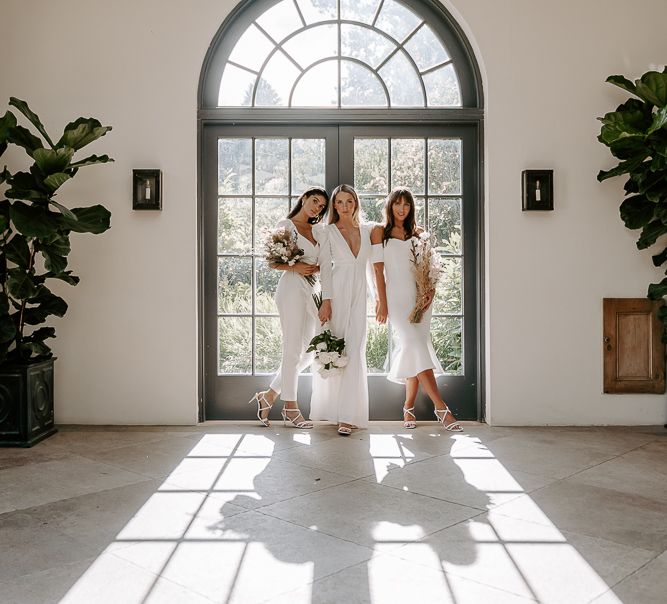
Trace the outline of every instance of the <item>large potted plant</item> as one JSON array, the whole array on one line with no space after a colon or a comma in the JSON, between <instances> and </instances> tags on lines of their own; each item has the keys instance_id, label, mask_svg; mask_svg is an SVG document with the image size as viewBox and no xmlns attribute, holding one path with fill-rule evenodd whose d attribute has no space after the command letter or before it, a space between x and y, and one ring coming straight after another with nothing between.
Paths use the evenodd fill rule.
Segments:
<instances>
[{"instance_id":1,"label":"large potted plant","mask_svg":"<svg viewBox=\"0 0 667 604\"><path fill-rule=\"evenodd\" d=\"M667 231L667 66L662 72L649 71L633 82L620 75L612 75L605 80L632 94L631 98L600 119L602 126L598 140L609 148L613 156L621 161L617 166L609 170L600 171L597 177L599 182L615 176L628 175L624 186L625 199L620 206L620 216L628 229L642 229L636 245L641 250L654 245ZM647 298L660 301L667 293L667 277L648 286ZM652 256L653 264L659 268L667 262L667 248ZM667 342L667 306L661 306L657 313L664 326L663 341Z\"/></svg>"},{"instance_id":2,"label":"large potted plant","mask_svg":"<svg viewBox=\"0 0 667 604\"><path fill-rule=\"evenodd\" d=\"M67 303L48 288L47 284L54 279L76 286L80 279L67 269L71 233L102 233L110 227L110 212L101 205L70 208L62 200L56 201L59 189L74 177L82 167L113 161L106 155L93 155L75 160L74 155L84 147L106 134L111 128L92 118L79 118L67 125L61 137L54 143L37 115L31 111L26 102L12 97L8 103L27 119L39 136L17 123L17 116L9 109L0 120L0 157L11 144L24 150L30 165L28 170L12 172L5 166L0 175L0 185L5 186L4 199L0 198L0 446L31 446L55 432L53 397L53 373L54 357L45 340L55 337L55 328L44 325L50 316L63 317L67 310Z\"/></svg>"}]
</instances>

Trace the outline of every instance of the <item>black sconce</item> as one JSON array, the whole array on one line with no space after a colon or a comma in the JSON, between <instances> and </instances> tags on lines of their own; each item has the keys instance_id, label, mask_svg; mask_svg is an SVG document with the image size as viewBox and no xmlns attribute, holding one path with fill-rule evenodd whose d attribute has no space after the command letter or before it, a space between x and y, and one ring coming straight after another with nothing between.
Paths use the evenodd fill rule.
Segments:
<instances>
[{"instance_id":1,"label":"black sconce","mask_svg":"<svg viewBox=\"0 0 667 604\"><path fill-rule=\"evenodd\" d=\"M553 188L553 170L524 170L522 173L522 211L529 211L535 210L539 211L548 211L554 209Z\"/></svg>"},{"instance_id":2,"label":"black sconce","mask_svg":"<svg viewBox=\"0 0 667 604\"><path fill-rule=\"evenodd\" d=\"M161 210L161 199L162 195L161 176L161 170L157 169L149 169L147 170L133 170L133 210Z\"/></svg>"}]
</instances>

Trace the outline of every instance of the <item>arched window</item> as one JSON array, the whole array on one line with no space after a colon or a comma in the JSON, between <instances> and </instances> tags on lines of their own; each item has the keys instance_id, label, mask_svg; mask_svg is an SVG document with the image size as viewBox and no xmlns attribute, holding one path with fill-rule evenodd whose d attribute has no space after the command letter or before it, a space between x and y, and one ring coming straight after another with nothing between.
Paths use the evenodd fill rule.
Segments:
<instances>
[{"instance_id":1,"label":"arched window","mask_svg":"<svg viewBox=\"0 0 667 604\"><path fill-rule=\"evenodd\" d=\"M212 43L201 71L199 98L201 196L203 388L207 418L249 418L252 414L238 403L267 382L266 376L275 370L280 357L280 328L272 296L279 275L266 267L261 250L261 230L285 216L297 195L310 184L332 187L345 181L357 187L367 219L379 220L383 197L395 186L407 186L415 194L419 221L439 238L447 277L436 296L432 326L435 347L448 375L443 378L453 407L461 418L480 417L480 304L477 284L481 276L480 151L482 105L480 80L474 57L458 25L438 3L425 0L254 0L241 2L223 24ZM392 331L369 320L368 358L371 393L371 419L393 419L397 393L383 378L391 359ZM308 384L302 385L306 408Z\"/></svg>"}]
</instances>

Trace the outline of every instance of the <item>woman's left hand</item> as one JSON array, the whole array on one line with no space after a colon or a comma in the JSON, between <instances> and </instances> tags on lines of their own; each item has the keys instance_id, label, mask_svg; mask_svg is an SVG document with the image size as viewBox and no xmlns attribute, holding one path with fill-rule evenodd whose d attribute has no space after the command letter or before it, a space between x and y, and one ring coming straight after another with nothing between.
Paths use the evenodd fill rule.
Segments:
<instances>
[{"instance_id":1,"label":"woman's left hand","mask_svg":"<svg viewBox=\"0 0 667 604\"><path fill-rule=\"evenodd\" d=\"M427 310L431 304L435 295L435 289L431 289L426 295L426 297L422 306L422 310Z\"/></svg>"}]
</instances>

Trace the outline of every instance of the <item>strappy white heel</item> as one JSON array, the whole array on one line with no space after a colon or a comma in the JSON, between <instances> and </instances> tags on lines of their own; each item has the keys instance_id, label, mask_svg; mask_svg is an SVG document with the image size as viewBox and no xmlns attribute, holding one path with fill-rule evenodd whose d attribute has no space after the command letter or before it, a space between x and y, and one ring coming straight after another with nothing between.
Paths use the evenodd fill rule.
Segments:
<instances>
[{"instance_id":1,"label":"strappy white heel","mask_svg":"<svg viewBox=\"0 0 667 604\"><path fill-rule=\"evenodd\" d=\"M268 412L270 412L272 405L268 400L264 392L257 392L254 396L249 402L249 404L257 403L257 416L262 425L266 427L270 427L270 423L268 417ZM262 412L267 411L266 417L262 417Z\"/></svg>"},{"instance_id":2,"label":"strappy white heel","mask_svg":"<svg viewBox=\"0 0 667 604\"><path fill-rule=\"evenodd\" d=\"M297 428L302 429L313 429L313 423L304 419L298 407L296 408L284 408L281 410L281 414L283 421L283 425L285 428L286 422L290 422L290 424ZM292 418L288 417L288 412L297 412L296 417ZM301 421L298 419L301 418Z\"/></svg>"},{"instance_id":3,"label":"strappy white heel","mask_svg":"<svg viewBox=\"0 0 667 604\"><path fill-rule=\"evenodd\" d=\"M352 431L352 427L339 425L338 430L337 430L339 434L343 436L347 436L351 435Z\"/></svg>"},{"instance_id":4,"label":"strappy white heel","mask_svg":"<svg viewBox=\"0 0 667 604\"><path fill-rule=\"evenodd\" d=\"M405 421L403 425L405 429L416 429L416 417L414 413L414 406L410 408L403 407L403 413L405 417L405 413L409 415L414 419Z\"/></svg>"},{"instance_id":5,"label":"strappy white heel","mask_svg":"<svg viewBox=\"0 0 667 604\"><path fill-rule=\"evenodd\" d=\"M445 430L453 432L462 432L463 430L462 426L455 420L449 424L445 424L445 420L448 413L454 417L448 407L444 409L435 409L434 412L437 419L442 425ZM442 416L438 415L442 412Z\"/></svg>"}]
</instances>

